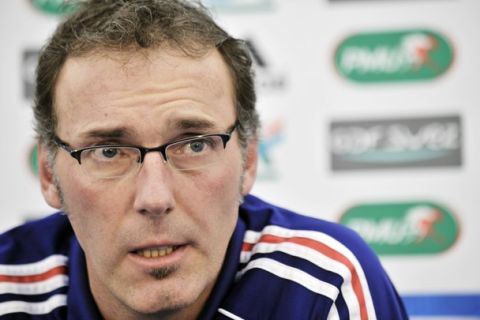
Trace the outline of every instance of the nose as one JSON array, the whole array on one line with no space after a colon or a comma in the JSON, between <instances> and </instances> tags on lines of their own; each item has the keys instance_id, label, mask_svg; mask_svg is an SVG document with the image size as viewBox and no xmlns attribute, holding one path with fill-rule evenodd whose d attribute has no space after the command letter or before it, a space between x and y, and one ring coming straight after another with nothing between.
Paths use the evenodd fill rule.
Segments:
<instances>
[{"instance_id":1,"label":"nose","mask_svg":"<svg viewBox=\"0 0 480 320\"><path fill-rule=\"evenodd\" d=\"M134 203L134 207L135 211L143 215L151 217L158 217L164 214L168 214L175 208L174 185L170 169L160 153L156 152L146 154L144 159L143 164L136 178L136 191Z\"/></svg>"}]
</instances>

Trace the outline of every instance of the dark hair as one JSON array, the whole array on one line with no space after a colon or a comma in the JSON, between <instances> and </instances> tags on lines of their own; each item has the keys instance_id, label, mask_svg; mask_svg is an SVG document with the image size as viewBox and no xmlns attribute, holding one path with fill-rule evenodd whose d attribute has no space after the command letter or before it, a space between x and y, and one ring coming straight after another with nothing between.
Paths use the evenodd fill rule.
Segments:
<instances>
[{"instance_id":1,"label":"dark hair","mask_svg":"<svg viewBox=\"0 0 480 320\"><path fill-rule=\"evenodd\" d=\"M204 54L210 49L217 48L229 68L235 89L236 111L239 139L244 150L250 138L256 138L259 125L258 115L255 106L256 97L255 93L251 57L244 41L233 38L214 22L208 11L201 4L178 0L91 0L79 2L76 11L59 25L51 38L43 49L37 66L34 108L35 128L39 140L51 148L57 124L54 96L56 80L63 65L69 56L80 56L97 51L125 51L146 48L172 48L180 50L189 56L198 57Z\"/></svg>"}]
</instances>

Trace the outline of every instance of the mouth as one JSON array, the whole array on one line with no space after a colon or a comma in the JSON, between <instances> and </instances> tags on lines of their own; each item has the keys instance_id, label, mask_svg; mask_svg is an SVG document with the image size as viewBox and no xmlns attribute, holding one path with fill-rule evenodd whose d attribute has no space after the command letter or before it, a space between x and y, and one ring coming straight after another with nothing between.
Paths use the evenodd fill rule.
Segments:
<instances>
[{"instance_id":1,"label":"mouth","mask_svg":"<svg viewBox=\"0 0 480 320\"><path fill-rule=\"evenodd\" d=\"M161 246L163 247L159 247L145 248L133 251L133 253L139 256L144 258L151 259L159 258L168 256L175 252L181 246Z\"/></svg>"}]
</instances>

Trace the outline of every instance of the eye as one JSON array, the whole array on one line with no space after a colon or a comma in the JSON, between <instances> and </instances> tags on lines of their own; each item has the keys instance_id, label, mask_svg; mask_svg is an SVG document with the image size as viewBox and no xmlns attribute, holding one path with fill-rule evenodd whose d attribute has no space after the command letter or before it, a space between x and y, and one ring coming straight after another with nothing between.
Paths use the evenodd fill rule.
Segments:
<instances>
[{"instance_id":1,"label":"eye","mask_svg":"<svg viewBox=\"0 0 480 320\"><path fill-rule=\"evenodd\" d=\"M196 153L202 152L204 150L205 146L205 141L203 140L197 140L190 142L189 146L192 151Z\"/></svg>"},{"instance_id":2,"label":"eye","mask_svg":"<svg viewBox=\"0 0 480 320\"><path fill-rule=\"evenodd\" d=\"M101 148L101 153L105 158L109 158L110 159L115 157L118 153L118 149L116 148L103 148L102 150Z\"/></svg>"},{"instance_id":3,"label":"eye","mask_svg":"<svg viewBox=\"0 0 480 320\"><path fill-rule=\"evenodd\" d=\"M191 140L185 141L181 141L171 144L167 149L168 155L174 157L193 157L206 156L217 150L220 142L218 137L213 135L206 137L192 138Z\"/></svg>"},{"instance_id":4,"label":"eye","mask_svg":"<svg viewBox=\"0 0 480 320\"><path fill-rule=\"evenodd\" d=\"M119 154L120 150L118 148L110 147L100 147L98 148L92 149L90 153L93 157L99 160L103 159L106 160L112 159L116 158Z\"/></svg>"},{"instance_id":5,"label":"eye","mask_svg":"<svg viewBox=\"0 0 480 320\"><path fill-rule=\"evenodd\" d=\"M111 146L104 145L106 146L101 146L89 148L84 150L81 155L83 162L88 164L92 166L127 166L135 162L139 162L140 155L140 151L133 147Z\"/></svg>"}]
</instances>

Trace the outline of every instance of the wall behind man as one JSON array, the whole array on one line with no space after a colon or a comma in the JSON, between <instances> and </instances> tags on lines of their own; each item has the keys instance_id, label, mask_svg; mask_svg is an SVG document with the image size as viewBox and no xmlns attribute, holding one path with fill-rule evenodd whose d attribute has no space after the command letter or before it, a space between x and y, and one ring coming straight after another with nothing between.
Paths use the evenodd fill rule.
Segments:
<instances>
[{"instance_id":1,"label":"wall behind man","mask_svg":"<svg viewBox=\"0 0 480 320\"><path fill-rule=\"evenodd\" d=\"M480 148L477 139L480 135L480 91L478 87L480 68L480 1L474 0L248 0L209 0L204 3L212 8L215 17L234 35L246 39L253 53L257 75L258 105L263 122L258 181L253 193L282 206L311 215L345 224L357 230L380 256L384 265L401 293L413 318L460 317L480 318L480 279L477 274L480 264L476 246L479 241ZM0 232L27 220L43 216L54 211L43 202L36 175L34 134L32 129L31 96L33 74L38 51L61 18L54 0L20 0L0 3L2 53L1 58L0 133L3 149L0 170L1 205Z\"/></svg>"}]
</instances>

